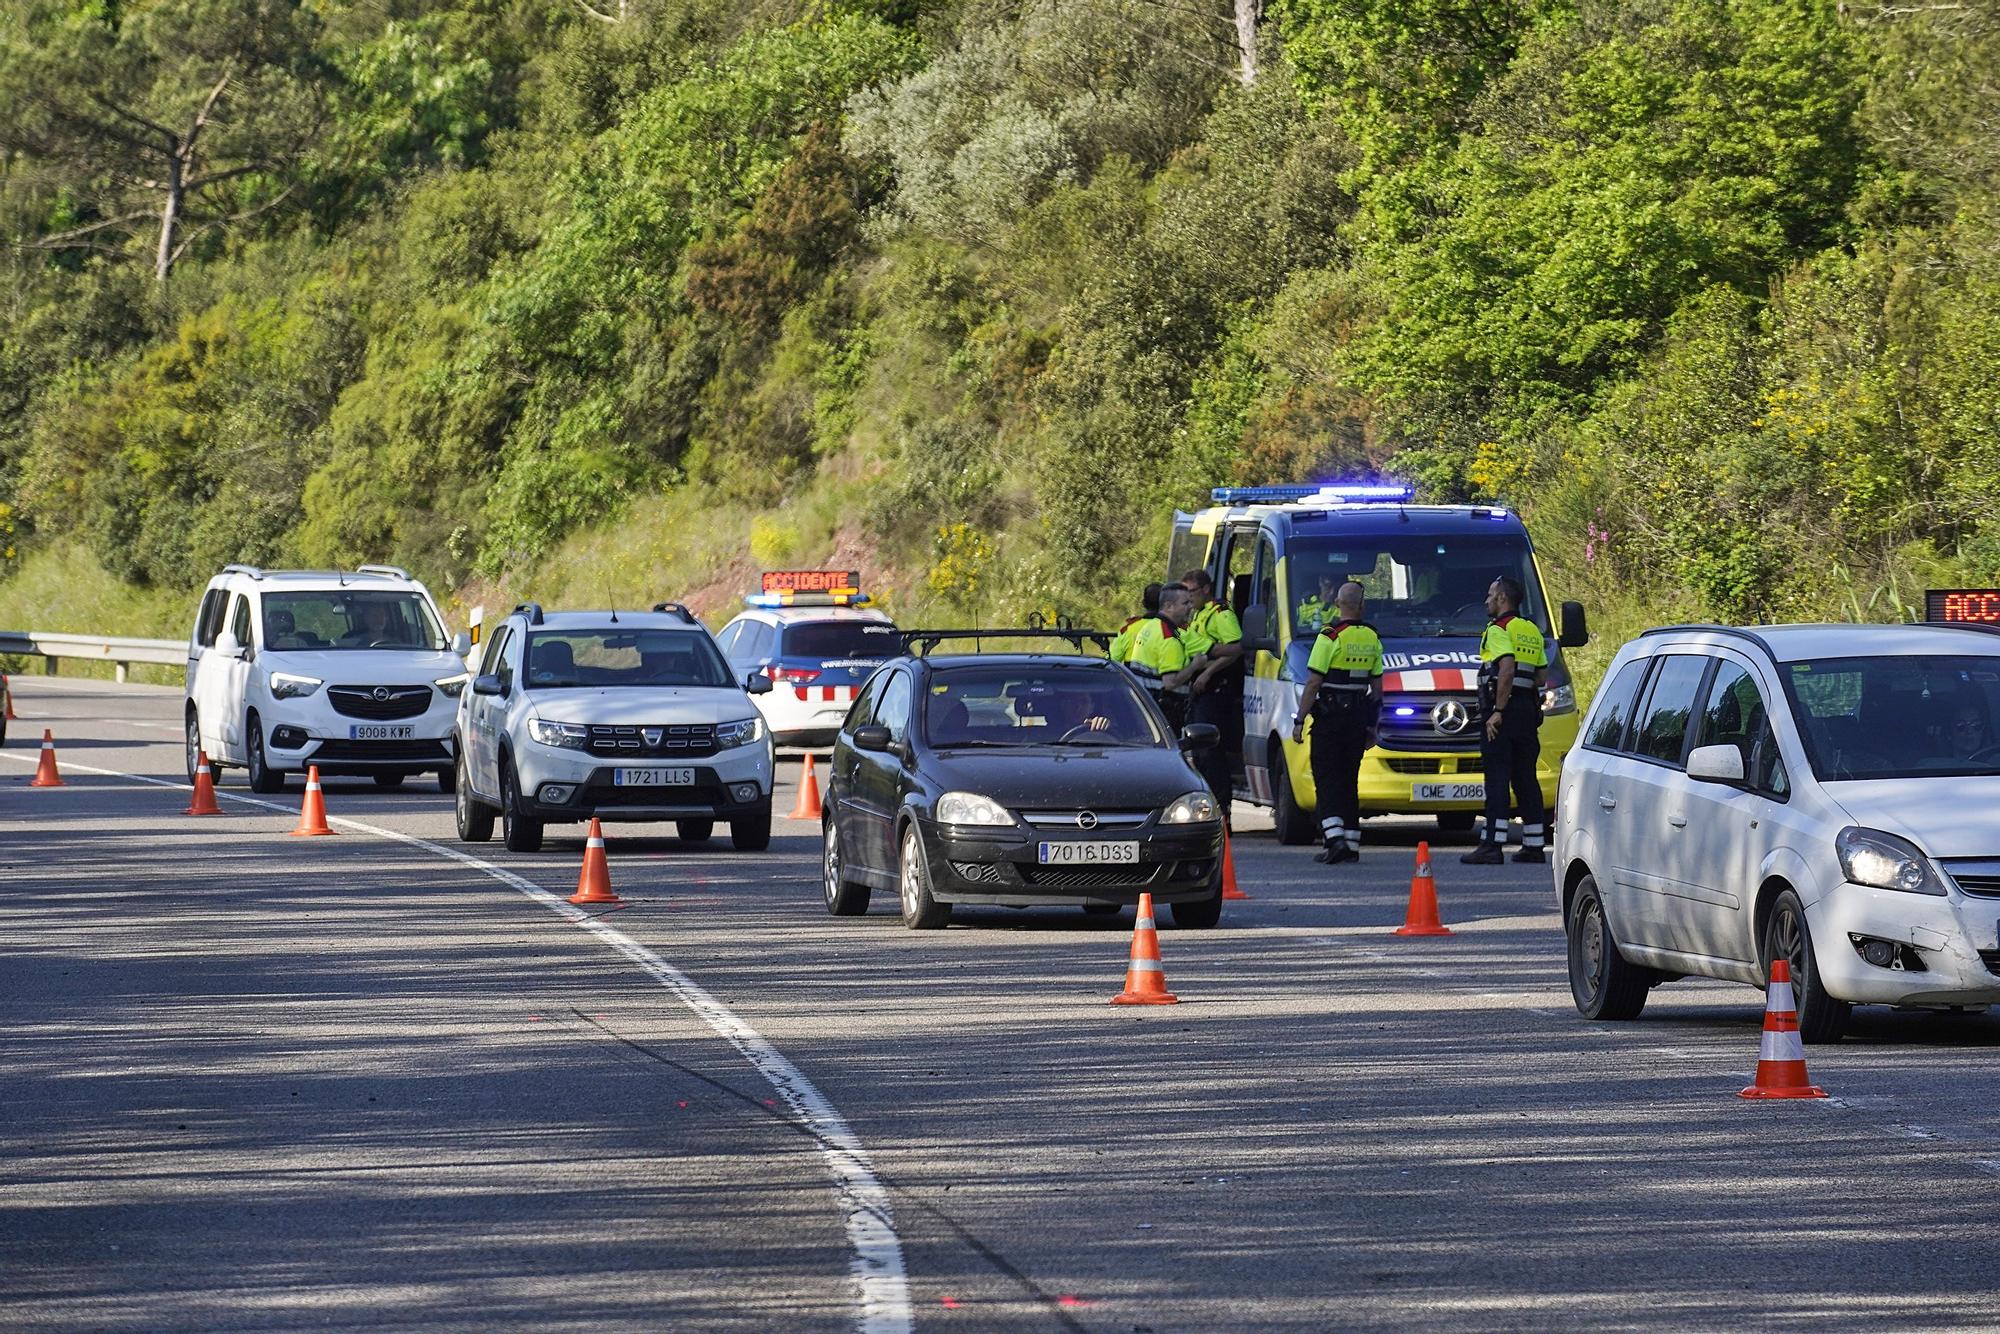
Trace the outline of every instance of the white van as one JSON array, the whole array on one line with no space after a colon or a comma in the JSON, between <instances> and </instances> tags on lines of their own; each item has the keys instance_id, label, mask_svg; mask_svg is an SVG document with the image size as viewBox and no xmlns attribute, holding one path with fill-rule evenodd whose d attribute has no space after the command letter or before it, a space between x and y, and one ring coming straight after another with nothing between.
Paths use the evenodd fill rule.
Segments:
<instances>
[{"instance_id":1,"label":"white van","mask_svg":"<svg viewBox=\"0 0 2000 1334\"><path fill-rule=\"evenodd\" d=\"M447 794L455 788L453 733L457 699L469 680L464 660L469 637L448 638L437 606L425 587L400 568L367 564L352 572L269 571L233 564L209 582L188 646L184 714L189 781L204 750L213 768L243 767L254 792L282 791L287 775L317 764L322 774L368 774L382 787L396 787L414 773L432 772Z\"/></svg>"}]
</instances>

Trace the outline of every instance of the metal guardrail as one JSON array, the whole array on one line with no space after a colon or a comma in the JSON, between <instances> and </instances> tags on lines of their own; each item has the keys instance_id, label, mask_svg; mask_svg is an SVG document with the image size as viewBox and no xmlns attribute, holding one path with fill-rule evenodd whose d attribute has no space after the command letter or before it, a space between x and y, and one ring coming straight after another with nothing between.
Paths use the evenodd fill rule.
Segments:
<instances>
[{"instance_id":1,"label":"metal guardrail","mask_svg":"<svg viewBox=\"0 0 2000 1334\"><path fill-rule=\"evenodd\" d=\"M57 675L59 660L66 658L113 663L117 682L126 682L132 663L182 667L187 659L188 641L121 637L100 637L50 632L22 632L0 631L0 654L18 654L43 657L46 674Z\"/></svg>"}]
</instances>

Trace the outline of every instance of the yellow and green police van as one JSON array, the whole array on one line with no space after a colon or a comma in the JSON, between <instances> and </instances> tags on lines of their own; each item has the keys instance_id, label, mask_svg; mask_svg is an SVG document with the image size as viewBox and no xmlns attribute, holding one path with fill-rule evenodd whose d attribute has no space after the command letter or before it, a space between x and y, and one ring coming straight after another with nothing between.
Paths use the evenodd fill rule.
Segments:
<instances>
[{"instance_id":1,"label":"yellow and green police van","mask_svg":"<svg viewBox=\"0 0 2000 1334\"><path fill-rule=\"evenodd\" d=\"M1520 581L1526 596L1520 612L1550 637L1538 774L1551 811L1563 757L1575 742L1580 723L1572 680L1561 650L1588 642L1584 608L1564 602L1555 624L1525 524L1503 505L1420 505L1402 483L1217 487L1210 508L1175 514L1169 577L1206 567L1242 623L1247 661L1244 745L1233 761L1237 798L1273 809L1281 841L1303 845L1318 838L1308 747L1289 741L1315 634L1334 619L1331 596L1343 581L1358 580L1367 594L1366 618L1385 646L1384 702L1377 741L1361 762L1360 797L1363 814L1433 814L1445 831L1469 830L1484 801L1476 680L1488 585L1503 573Z\"/></svg>"}]
</instances>

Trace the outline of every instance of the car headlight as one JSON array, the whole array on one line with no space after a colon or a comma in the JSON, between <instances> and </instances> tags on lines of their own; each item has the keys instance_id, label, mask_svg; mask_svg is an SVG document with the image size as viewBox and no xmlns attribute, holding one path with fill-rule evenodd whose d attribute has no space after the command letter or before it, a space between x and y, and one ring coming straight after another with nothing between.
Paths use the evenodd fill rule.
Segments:
<instances>
[{"instance_id":1,"label":"car headlight","mask_svg":"<svg viewBox=\"0 0 2000 1334\"><path fill-rule=\"evenodd\" d=\"M321 679L302 675L286 673L273 673L269 681L271 695L279 699L302 698L314 694L324 684Z\"/></svg>"},{"instance_id":2,"label":"car headlight","mask_svg":"<svg viewBox=\"0 0 2000 1334\"><path fill-rule=\"evenodd\" d=\"M448 697L456 699L461 695L471 678L470 673L466 672L435 680L433 683L435 687Z\"/></svg>"},{"instance_id":3,"label":"car headlight","mask_svg":"<svg viewBox=\"0 0 2000 1334\"><path fill-rule=\"evenodd\" d=\"M1941 878L1923 852L1907 839L1883 831L1849 826L1837 835L1836 848L1844 875L1852 883L1873 887L1942 897L1946 892Z\"/></svg>"},{"instance_id":4,"label":"car headlight","mask_svg":"<svg viewBox=\"0 0 2000 1334\"><path fill-rule=\"evenodd\" d=\"M763 721L760 715L751 718L723 723L716 727L715 736L718 747L722 749L735 748L755 743L763 738Z\"/></svg>"},{"instance_id":5,"label":"car headlight","mask_svg":"<svg viewBox=\"0 0 2000 1334\"><path fill-rule=\"evenodd\" d=\"M535 741L548 746L561 748L582 749L587 746L588 730L584 725L546 721L538 718L530 720L529 726L530 734Z\"/></svg>"},{"instance_id":6,"label":"car headlight","mask_svg":"<svg viewBox=\"0 0 2000 1334\"><path fill-rule=\"evenodd\" d=\"M1217 804L1211 793L1204 791L1189 792L1178 798L1167 807L1161 819L1162 824L1186 824L1212 822L1218 818Z\"/></svg>"},{"instance_id":7,"label":"car headlight","mask_svg":"<svg viewBox=\"0 0 2000 1334\"><path fill-rule=\"evenodd\" d=\"M1542 713L1551 715L1574 712L1576 708L1576 698L1573 684L1566 683L1561 685L1544 689L1542 693Z\"/></svg>"},{"instance_id":8,"label":"car headlight","mask_svg":"<svg viewBox=\"0 0 2000 1334\"><path fill-rule=\"evenodd\" d=\"M955 791L944 794L937 800L934 810L935 818L942 823L973 826L1010 826L1015 822L1008 810L990 798L979 794Z\"/></svg>"}]
</instances>

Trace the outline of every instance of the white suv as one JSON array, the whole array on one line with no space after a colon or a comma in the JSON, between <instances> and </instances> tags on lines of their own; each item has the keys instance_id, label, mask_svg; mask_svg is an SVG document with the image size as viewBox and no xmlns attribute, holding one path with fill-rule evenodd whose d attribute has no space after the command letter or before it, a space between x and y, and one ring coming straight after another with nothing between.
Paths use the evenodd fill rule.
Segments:
<instances>
[{"instance_id":1,"label":"white suv","mask_svg":"<svg viewBox=\"0 0 2000 1334\"><path fill-rule=\"evenodd\" d=\"M1837 1040L1856 1002L1950 1009L2000 1001L2000 634L1963 627L1828 625L1733 629L1694 626L1653 630L1620 649L1562 772L1553 863L1567 933L1571 987L1580 1012L1592 1019L1636 1018L1652 985L1690 974L1762 985L1772 959L1787 957L1797 992L1801 1031L1807 1041Z\"/></svg>"},{"instance_id":2,"label":"white suv","mask_svg":"<svg viewBox=\"0 0 2000 1334\"><path fill-rule=\"evenodd\" d=\"M686 842L705 842L718 819L729 822L733 844L740 850L762 850L769 843L772 814L773 757L770 735L749 694L771 689L765 677L736 678L707 631L683 606L663 602L651 612L546 612L531 602L515 609L492 635L472 686L459 706L458 833L468 843L488 840L498 817L509 850L537 851L547 823L585 820L674 821Z\"/></svg>"},{"instance_id":3,"label":"white suv","mask_svg":"<svg viewBox=\"0 0 2000 1334\"><path fill-rule=\"evenodd\" d=\"M184 712L188 776L193 781L199 751L206 750L213 770L242 766L257 793L282 791L286 775L316 763L323 774L368 774L384 787L396 787L410 774L433 771L447 793L455 777L451 744L456 698L467 682L465 635L448 642L436 604L423 585L395 566L363 566L355 572L268 571L234 564L209 582L188 647Z\"/></svg>"}]
</instances>

